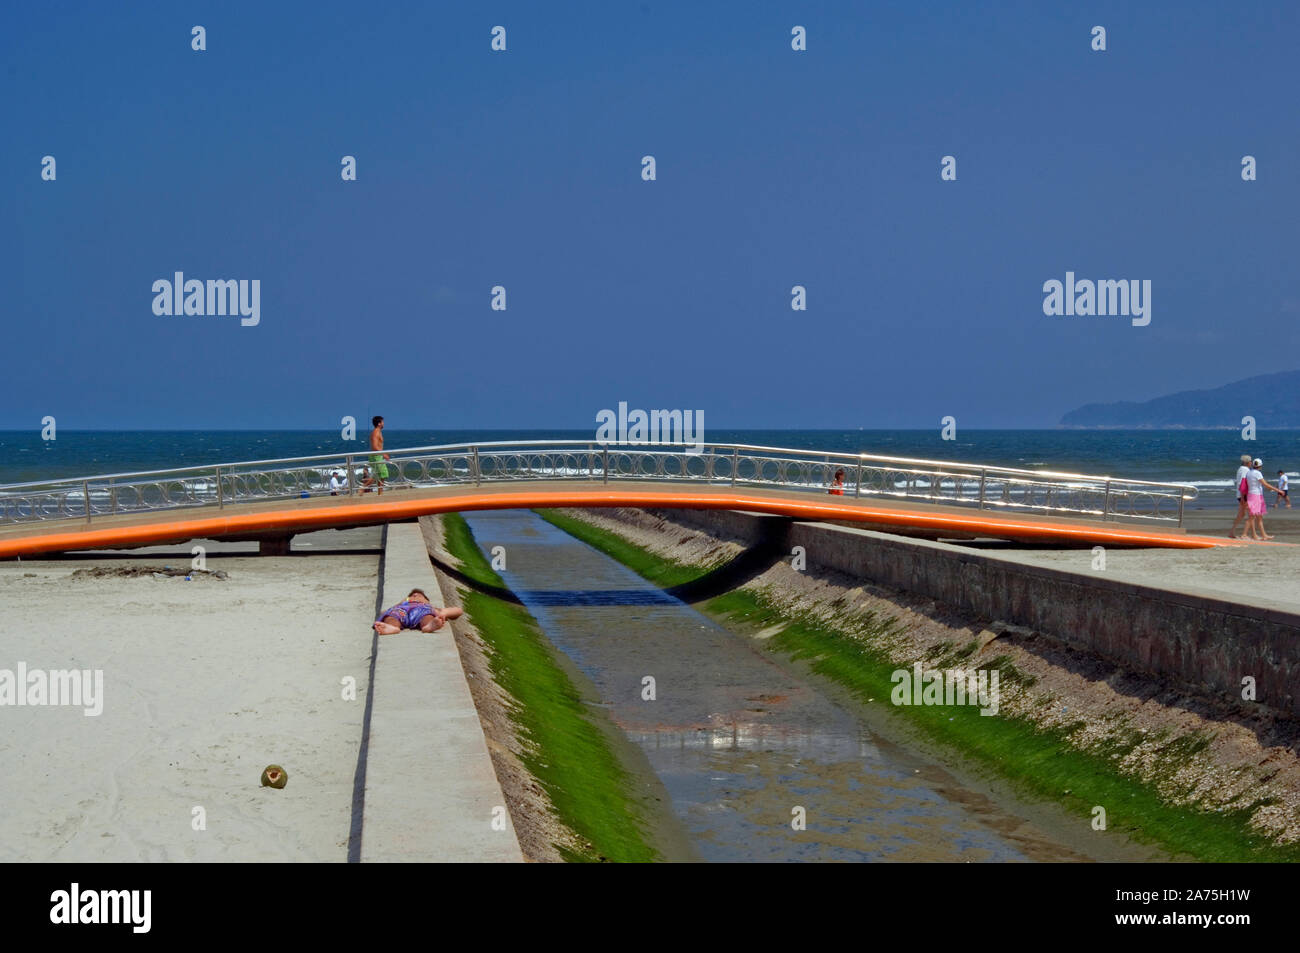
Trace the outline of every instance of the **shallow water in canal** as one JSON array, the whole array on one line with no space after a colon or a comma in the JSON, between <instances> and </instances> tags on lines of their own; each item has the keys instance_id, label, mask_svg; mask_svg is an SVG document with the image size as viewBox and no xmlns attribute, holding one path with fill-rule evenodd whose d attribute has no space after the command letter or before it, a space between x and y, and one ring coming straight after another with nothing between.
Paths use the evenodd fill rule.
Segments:
<instances>
[{"instance_id":1,"label":"shallow water in canal","mask_svg":"<svg viewBox=\"0 0 1300 953\"><path fill-rule=\"evenodd\" d=\"M565 534L527 510L464 514L482 550L504 546L507 567L500 574L537 620L548 638L594 683L608 715L642 751L671 798L671 808L699 857L711 861L920 861L1007 861L1077 857L1025 830L1020 820L979 794L961 790L936 764L880 739L854 713L830 698L814 681L766 656L756 640L729 632L612 559ZM642 699L646 676L654 677L655 700ZM794 829L800 808L806 819L806 830Z\"/></svg>"}]
</instances>

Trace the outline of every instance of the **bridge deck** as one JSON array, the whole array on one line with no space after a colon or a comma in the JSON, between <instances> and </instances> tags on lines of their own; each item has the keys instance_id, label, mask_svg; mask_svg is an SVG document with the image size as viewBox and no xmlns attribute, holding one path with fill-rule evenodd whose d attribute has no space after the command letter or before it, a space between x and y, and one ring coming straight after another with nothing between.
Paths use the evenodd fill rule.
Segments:
<instances>
[{"instance_id":1,"label":"bridge deck","mask_svg":"<svg viewBox=\"0 0 1300 953\"><path fill-rule=\"evenodd\" d=\"M630 507L745 510L818 521L843 521L886 531L947 538L995 538L1032 543L1153 547L1191 549L1231 544L1228 540L1187 535L1179 528L1018 513L1002 513L963 507L741 487L699 485L688 490L662 483L623 481L585 484L569 480L487 485L389 489L382 495L345 496L243 503L218 510L212 507L180 508L143 515L96 516L93 520L18 524L0 528L0 558L64 551L133 547L201 538L258 539L328 528L345 528L401 521L441 512L543 507Z\"/></svg>"}]
</instances>

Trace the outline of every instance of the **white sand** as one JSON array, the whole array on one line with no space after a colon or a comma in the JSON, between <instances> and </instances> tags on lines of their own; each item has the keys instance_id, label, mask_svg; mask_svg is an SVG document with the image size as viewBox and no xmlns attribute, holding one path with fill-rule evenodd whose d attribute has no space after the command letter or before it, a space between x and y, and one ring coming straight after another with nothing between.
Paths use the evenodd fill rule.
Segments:
<instances>
[{"instance_id":1,"label":"white sand","mask_svg":"<svg viewBox=\"0 0 1300 953\"><path fill-rule=\"evenodd\" d=\"M159 547L171 558L135 553L128 559L0 562L0 668L103 669L104 711L87 718L81 708L0 706L0 861L344 861L347 857L353 789L366 697L378 561L376 554L314 555L326 549L379 547L379 529L307 534L295 539L294 549L311 557L211 556L220 551L252 552L252 545L208 542L208 568L229 572L228 581L138 578L71 579L80 568L188 564L188 546ZM260 773L271 762L284 766L290 779L283 791L260 787ZM356 678L356 700L342 699L343 677ZM206 830L193 830L193 808L206 810Z\"/></svg>"}]
</instances>

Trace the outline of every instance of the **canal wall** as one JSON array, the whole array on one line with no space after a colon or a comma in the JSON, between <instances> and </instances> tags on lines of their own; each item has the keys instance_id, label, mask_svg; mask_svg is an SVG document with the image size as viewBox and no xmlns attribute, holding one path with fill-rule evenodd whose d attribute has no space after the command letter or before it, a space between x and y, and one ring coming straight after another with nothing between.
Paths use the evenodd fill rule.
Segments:
<instances>
[{"instance_id":1,"label":"canal wall","mask_svg":"<svg viewBox=\"0 0 1300 953\"><path fill-rule=\"evenodd\" d=\"M409 630L377 638L371 697L372 706L367 744L360 862L522 862L523 857L493 765L452 633L445 630L432 633ZM419 525L392 524L386 529L379 605L387 607L402 601L414 586L436 593L436 581Z\"/></svg>"},{"instance_id":2,"label":"canal wall","mask_svg":"<svg viewBox=\"0 0 1300 953\"><path fill-rule=\"evenodd\" d=\"M1289 718L1300 717L1300 614L1273 607L1257 606L1193 592L1135 584L1092 573L1079 573L1012 562L992 554L944 543L902 538L866 530L734 511L655 510L650 513L746 545L773 541L788 550L802 545L809 566L833 570L889 588L924 596L980 617L1028 627L1077 650L1101 657L1126 669L1157 676L1191 693L1235 705L1241 701L1245 677L1254 678L1256 701Z\"/></svg>"}]
</instances>

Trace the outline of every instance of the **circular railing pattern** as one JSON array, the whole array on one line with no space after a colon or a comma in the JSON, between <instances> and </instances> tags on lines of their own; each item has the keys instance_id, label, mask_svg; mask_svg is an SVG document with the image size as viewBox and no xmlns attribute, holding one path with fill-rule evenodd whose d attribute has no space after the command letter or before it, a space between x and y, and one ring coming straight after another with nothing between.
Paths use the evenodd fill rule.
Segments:
<instances>
[{"instance_id":1,"label":"circular railing pattern","mask_svg":"<svg viewBox=\"0 0 1300 953\"><path fill-rule=\"evenodd\" d=\"M645 481L769 487L795 493L826 494L837 470L844 470L843 497L895 499L997 510L1014 510L1115 519L1181 521L1183 501L1196 498L1196 488L1169 484L1146 484L1080 475L1056 475L920 461L880 462L880 458L710 444L697 453L677 448L593 445L463 445L419 451L389 451L387 488L430 487L523 481ZM349 476L347 494L353 496L364 475L375 476L367 453L302 463L269 461L259 464L237 464L165 475L136 474L0 488L0 524L94 517L328 495L330 475L338 470Z\"/></svg>"}]
</instances>

